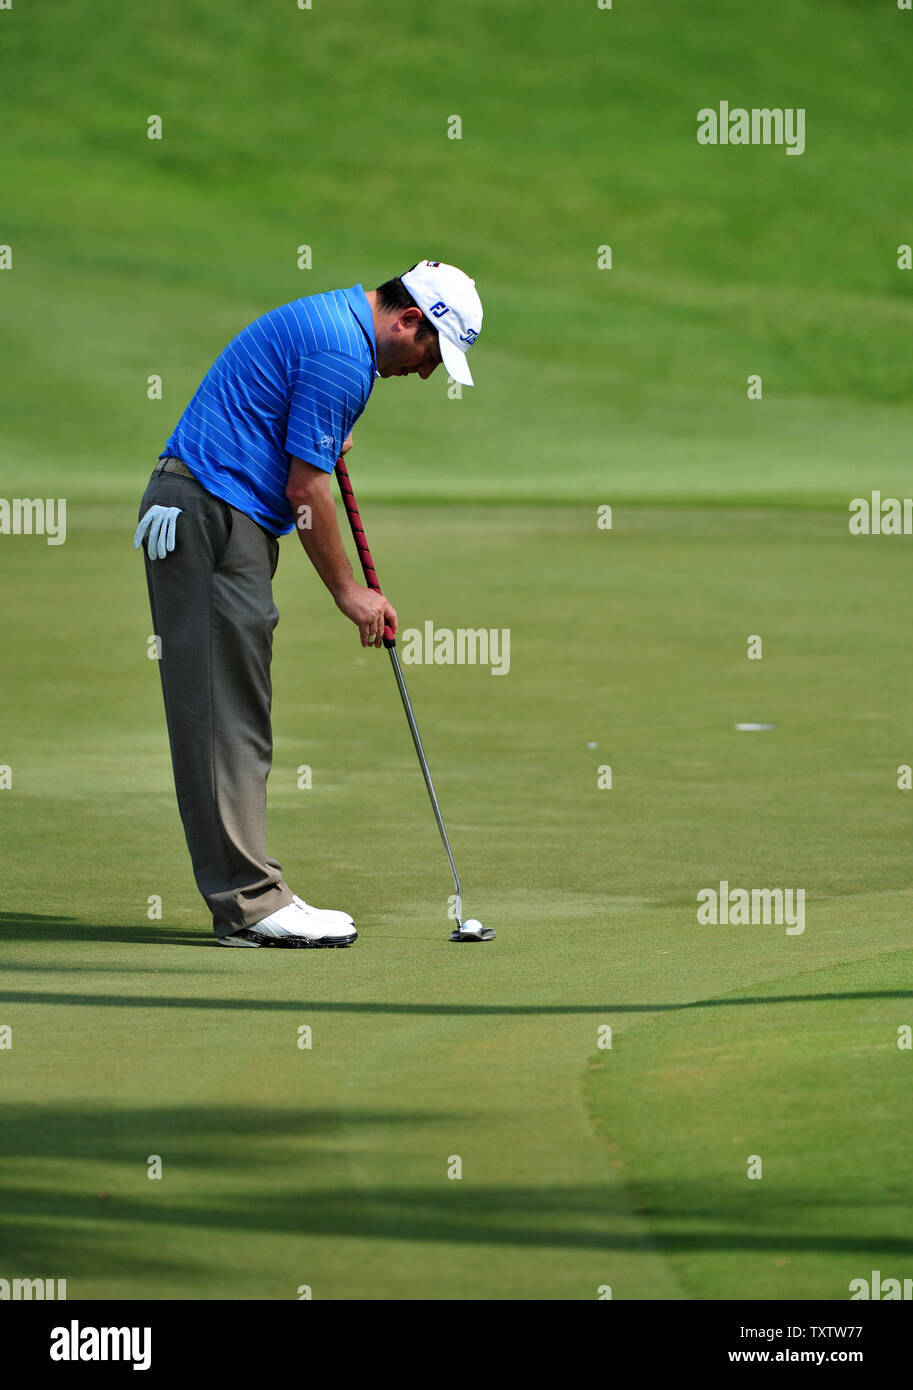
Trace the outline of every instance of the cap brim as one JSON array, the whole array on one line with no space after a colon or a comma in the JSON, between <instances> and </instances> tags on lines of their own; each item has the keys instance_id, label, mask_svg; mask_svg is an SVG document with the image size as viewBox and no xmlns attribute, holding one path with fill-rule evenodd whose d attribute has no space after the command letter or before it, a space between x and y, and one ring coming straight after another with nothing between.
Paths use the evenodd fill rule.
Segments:
<instances>
[{"instance_id":1,"label":"cap brim","mask_svg":"<svg viewBox=\"0 0 913 1390\"><path fill-rule=\"evenodd\" d=\"M474 384L465 353L439 332L439 343L443 364L450 376L458 383L468 385Z\"/></svg>"}]
</instances>

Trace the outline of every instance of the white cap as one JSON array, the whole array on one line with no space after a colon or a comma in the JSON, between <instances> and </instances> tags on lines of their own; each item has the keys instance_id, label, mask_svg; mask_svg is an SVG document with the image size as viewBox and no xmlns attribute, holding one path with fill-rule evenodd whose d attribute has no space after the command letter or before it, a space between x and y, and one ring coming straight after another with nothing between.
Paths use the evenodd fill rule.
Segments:
<instances>
[{"instance_id":1,"label":"white cap","mask_svg":"<svg viewBox=\"0 0 913 1390\"><path fill-rule=\"evenodd\" d=\"M450 376L461 384L472 385L473 381L466 358L466 352L478 336L482 325L483 309L473 280L456 267L439 262L425 260L399 278L418 306L438 330L442 361Z\"/></svg>"}]
</instances>

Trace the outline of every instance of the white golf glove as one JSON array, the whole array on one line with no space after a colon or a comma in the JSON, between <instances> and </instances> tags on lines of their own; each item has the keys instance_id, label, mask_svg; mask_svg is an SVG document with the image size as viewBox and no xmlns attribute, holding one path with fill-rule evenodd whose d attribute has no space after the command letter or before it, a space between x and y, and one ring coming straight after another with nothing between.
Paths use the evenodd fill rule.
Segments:
<instances>
[{"instance_id":1,"label":"white golf glove","mask_svg":"<svg viewBox=\"0 0 913 1390\"><path fill-rule=\"evenodd\" d=\"M169 507L154 505L144 514L137 527L134 537L134 548L139 549L148 531L147 552L150 560L165 558L175 547L176 519L182 509L175 507Z\"/></svg>"}]
</instances>

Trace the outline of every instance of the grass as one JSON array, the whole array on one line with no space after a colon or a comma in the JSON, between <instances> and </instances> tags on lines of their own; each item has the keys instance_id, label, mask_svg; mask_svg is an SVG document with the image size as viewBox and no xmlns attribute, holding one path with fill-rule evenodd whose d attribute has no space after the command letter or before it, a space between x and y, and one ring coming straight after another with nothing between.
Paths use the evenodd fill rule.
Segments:
<instances>
[{"instance_id":1,"label":"grass","mask_svg":"<svg viewBox=\"0 0 913 1390\"><path fill-rule=\"evenodd\" d=\"M4 1063L4 1238L15 1268L54 1267L78 1297L294 1298L301 1283L323 1298L589 1298L606 1282L618 1297L717 1297L736 1276L750 1297L836 1296L848 1269L886 1268L911 1231L897 1172L904 1131L896 1122L902 1060L890 1037L906 1016L909 809L895 770L910 755L902 548L852 539L831 514L634 509L601 533L588 509L366 508L365 523L406 626L510 626L511 673L418 665L405 668L464 882L467 907L499 930L484 951L447 943L449 877L385 657L362 651L288 537L279 569L270 844L298 892L354 911L363 937L351 952L229 953L212 947L176 818L139 562L126 541L131 519L102 513L59 547L79 610L59 604L60 577L28 537L15 550L23 599L12 618L4 706L31 690L7 739L14 784L2 802L7 846L2 1019L14 1032ZM697 927L695 892L720 880L807 887L807 931ZM764 1156L764 1216L744 1212L744 1158ZM777 724L773 734L736 734L734 723L757 717ZM853 1128L861 1097L883 1127ZM745 636L763 634L764 660L748 662ZM795 1127L801 1114L826 1117L821 1135ZM597 1051L597 1028L616 1029L614 1052ZM312 766L313 790L296 790L300 765ZM613 766L613 790L596 788L600 765ZM885 1191L876 1224L863 1194ZM150 1154L163 1159L161 1182L145 1176ZM807 1209L814 1183L827 1187L816 1215ZM146 918L148 896L162 898L161 921ZM461 1181L445 1176L453 1154L464 1161ZM313 1048L298 1050L299 1026L312 1027ZM726 1201L705 1205L727 1172ZM739 1125L732 1119L731 1090L743 1095ZM42 680L39 651L58 653ZM731 1056L722 1077L707 1061Z\"/></svg>"},{"instance_id":2,"label":"grass","mask_svg":"<svg viewBox=\"0 0 913 1390\"><path fill-rule=\"evenodd\" d=\"M903 1180L905 1065L896 1030L909 1019L910 796L898 790L898 767L912 762L907 538L850 537L850 498L909 493L911 286L896 249L909 241L906 14L859 0L770 0L762 20L720 0L578 7L464 0L459 11L398 0L317 5L161 0L153 14L107 0L0 11L1 244L12 247L13 270L0 272L0 441L5 497L66 497L67 543L0 536L8 594L0 675L3 868L1 1022L13 1030L1 1062L0 1216L6 1277L66 1277L71 1298L326 1298L590 1300L605 1283L617 1299L846 1298L849 1278L907 1273L912 1219ZM356 914L362 938L349 952L216 951L191 875L176 810L141 565L129 544L148 471L202 374L233 333L271 306L336 285L374 285L426 254L464 265L477 279L487 316L472 362L478 386L451 400L444 380L378 383L348 462L379 571L404 625L510 629L510 674L460 666L405 669L472 913L498 929L485 948L448 944L450 881L386 658L362 650L289 536L278 573L269 841L297 893ZM720 102L807 109L807 153L697 146L696 111ZM734 885L805 887L807 930L698 926L695 894L725 878ZM597 529L596 505L609 503L614 529ZM313 270L296 270L298 246L311 246ZM745 1177L751 1153L763 1156L763 1179Z\"/></svg>"},{"instance_id":3,"label":"grass","mask_svg":"<svg viewBox=\"0 0 913 1390\"><path fill-rule=\"evenodd\" d=\"M126 502L216 353L237 330L268 307L339 284L375 284L428 253L469 266L487 305L474 390L450 402L443 382L379 389L357 433L366 464L361 493L376 499L780 503L837 507L875 487L899 496L907 478L913 278L897 268L897 246L909 241L903 13L837 0L824 15L815 0L775 0L762 30L720 0L601 10L465 0L457 40L449 10L354 0L304 13L289 5L162 1L154 21L111 0L93 0L91 29L77 3L2 16L0 117L16 135L3 150L3 241L13 247L14 270L3 277L3 315L12 358L1 379L0 439L8 487ZM731 102L807 107L808 150L796 159L775 148L700 148L695 112L727 96ZM163 117L162 141L145 138L150 113ZM449 114L462 114L463 139L446 139ZM313 270L295 269L300 244L312 246ZM147 378L162 375L164 398L147 400ZM746 399L751 374L763 377L763 401ZM72 54L80 64L80 84L60 79ZM598 247L613 246L613 270L597 269Z\"/></svg>"},{"instance_id":4,"label":"grass","mask_svg":"<svg viewBox=\"0 0 913 1390\"><path fill-rule=\"evenodd\" d=\"M906 1106L908 1057L899 1030L909 1027L910 1011L909 950L898 950L840 967L797 975L670 1012L623 1037L616 1055L590 1067L588 1091L596 1124L603 1125L608 1151L658 1249L691 1298L777 1300L849 1298L853 1278L902 1277L913 1251L913 1218L906 1179L908 1134L896 1121ZM872 903L861 920L879 930Z\"/></svg>"}]
</instances>

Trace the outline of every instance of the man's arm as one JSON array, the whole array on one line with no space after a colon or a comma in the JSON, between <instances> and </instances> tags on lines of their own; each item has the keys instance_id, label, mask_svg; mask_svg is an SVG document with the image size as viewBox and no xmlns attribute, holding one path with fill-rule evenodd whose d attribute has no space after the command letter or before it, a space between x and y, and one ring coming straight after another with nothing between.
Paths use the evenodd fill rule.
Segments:
<instances>
[{"instance_id":1,"label":"man's arm","mask_svg":"<svg viewBox=\"0 0 913 1390\"><path fill-rule=\"evenodd\" d=\"M330 487L330 473L300 459L292 457L285 493L295 515L298 534L306 553L341 611L358 626L363 646L381 646L385 623L397 632L397 615L384 596L357 583L340 537L335 506Z\"/></svg>"}]
</instances>

